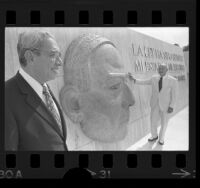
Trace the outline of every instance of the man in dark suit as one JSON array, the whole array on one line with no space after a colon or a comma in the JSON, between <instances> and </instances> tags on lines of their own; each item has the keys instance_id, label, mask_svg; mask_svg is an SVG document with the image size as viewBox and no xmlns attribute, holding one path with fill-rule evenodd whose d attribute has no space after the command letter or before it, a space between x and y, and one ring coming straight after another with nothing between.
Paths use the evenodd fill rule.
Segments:
<instances>
[{"instance_id":1,"label":"man in dark suit","mask_svg":"<svg viewBox=\"0 0 200 188\"><path fill-rule=\"evenodd\" d=\"M16 151L14 150L25 151L31 150L42 151L46 150L51 151L67 151L66 138L66 127L63 115L58 103L50 89L46 83L47 82L56 78L60 67L62 63L60 50L53 36L45 31L32 30L20 34L19 37L17 47L18 54L21 67L15 76L5 83L5 150Z\"/></svg>"}]
</instances>

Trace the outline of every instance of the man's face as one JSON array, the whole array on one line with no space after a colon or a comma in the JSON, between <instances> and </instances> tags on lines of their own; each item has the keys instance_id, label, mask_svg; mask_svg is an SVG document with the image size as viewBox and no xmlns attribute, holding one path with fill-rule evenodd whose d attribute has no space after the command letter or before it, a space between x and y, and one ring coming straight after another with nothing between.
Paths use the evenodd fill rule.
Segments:
<instances>
[{"instance_id":1,"label":"man's face","mask_svg":"<svg viewBox=\"0 0 200 188\"><path fill-rule=\"evenodd\" d=\"M44 43L44 44L40 50L40 55L35 55L34 62L34 70L35 72L44 82L49 81L55 79L59 71L59 66L63 65L62 64L61 55L60 50L55 40L51 38L48 38Z\"/></svg>"},{"instance_id":2,"label":"man's face","mask_svg":"<svg viewBox=\"0 0 200 188\"><path fill-rule=\"evenodd\" d=\"M83 122L81 123L82 129L88 136L101 141L108 142L117 141L122 139L125 137L127 130L127 126L129 119L129 109L135 102L134 98L128 86L126 85L124 77L110 74L109 73L123 73L121 59L118 52L115 48L110 45L104 45L98 49L91 60L91 78L92 82L90 91L86 93L82 93L80 97L80 109L84 116Z\"/></svg>"},{"instance_id":3,"label":"man's face","mask_svg":"<svg viewBox=\"0 0 200 188\"><path fill-rule=\"evenodd\" d=\"M168 71L167 67L164 65L160 65L158 68L158 72L160 75L161 76L165 76L167 71Z\"/></svg>"}]
</instances>

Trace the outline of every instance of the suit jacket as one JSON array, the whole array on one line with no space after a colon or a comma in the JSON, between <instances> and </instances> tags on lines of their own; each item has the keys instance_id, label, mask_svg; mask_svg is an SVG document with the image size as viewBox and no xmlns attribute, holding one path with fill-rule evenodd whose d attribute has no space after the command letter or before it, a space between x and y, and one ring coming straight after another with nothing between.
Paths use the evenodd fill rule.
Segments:
<instances>
[{"instance_id":1,"label":"suit jacket","mask_svg":"<svg viewBox=\"0 0 200 188\"><path fill-rule=\"evenodd\" d=\"M66 140L66 127L63 115L58 103L55 98L52 92L50 92L58 108L61 118L62 125L63 129L63 134L60 130L55 119L42 100L32 88L26 81L18 72L14 77L9 80L5 82L5 150L22 150L26 151L31 150L41 151L45 150L52 151L67 151Z\"/></svg>"},{"instance_id":2,"label":"suit jacket","mask_svg":"<svg viewBox=\"0 0 200 188\"><path fill-rule=\"evenodd\" d=\"M166 112L168 110L168 106L169 107L175 108L175 104L177 96L177 79L169 75L164 76L162 82L162 88L160 92L159 93L159 88L158 84L160 77L161 76L156 75L154 76L152 76L151 79L147 80L136 80L136 84L148 84L152 86L152 94L151 98L150 103L151 108L155 107L155 106L157 103L157 101L159 105L161 110Z\"/></svg>"}]
</instances>

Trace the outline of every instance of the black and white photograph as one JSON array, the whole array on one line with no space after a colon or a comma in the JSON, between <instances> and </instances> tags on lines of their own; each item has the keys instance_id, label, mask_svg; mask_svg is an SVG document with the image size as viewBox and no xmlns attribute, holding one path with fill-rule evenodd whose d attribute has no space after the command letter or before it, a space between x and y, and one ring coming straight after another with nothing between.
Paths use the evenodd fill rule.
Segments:
<instances>
[{"instance_id":1,"label":"black and white photograph","mask_svg":"<svg viewBox=\"0 0 200 188\"><path fill-rule=\"evenodd\" d=\"M5 34L5 138L5 151L11 151L189 151L189 145L189 27L184 27L5 27Z\"/></svg>"}]
</instances>

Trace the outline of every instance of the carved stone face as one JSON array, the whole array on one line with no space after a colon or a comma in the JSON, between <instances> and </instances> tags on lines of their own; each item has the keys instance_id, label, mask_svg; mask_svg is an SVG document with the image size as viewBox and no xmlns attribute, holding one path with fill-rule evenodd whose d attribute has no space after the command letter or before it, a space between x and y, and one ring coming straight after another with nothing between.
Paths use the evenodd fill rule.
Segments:
<instances>
[{"instance_id":1,"label":"carved stone face","mask_svg":"<svg viewBox=\"0 0 200 188\"><path fill-rule=\"evenodd\" d=\"M75 122L79 122L81 128L85 135L95 140L103 142L113 142L121 140L126 137L127 129L127 125L129 121L129 109L135 102L134 96L127 85L124 76L120 76L123 71L122 61L118 51L111 44L106 44L99 47L92 55L89 59L88 63L90 68L90 88L87 92L72 93L63 91L61 95L61 99L61 103L65 103L63 106L66 113L71 120ZM73 113L70 113L69 106L73 109ZM68 98L62 97L64 95L72 96ZM78 121L74 120L78 118ZM71 103L70 105L66 103Z\"/></svg>"},{"instance_id":2,"label":"carved stone face","mask_svg":"<svg viewBox=\"0 0 200 188\"><path fill-rule=\"evenodd\" d=\"M130 90L126 84L124 78L120 76L109 75L109 73L119 73L123 72L122 68L121 61L119 54L115 48L110 45L104 45L98 49L95 53L91 63L96 63L92 69L91 80L91 88L89 92L80 95L80 109L84 116L84 118L81 123L83 131L84 132L91 137L104 141L115 141L123 139L125 137L127 129L127 124L129 120L129 109L134 103L134 99L132 94Z\"/></svg>"}]
</instances>

